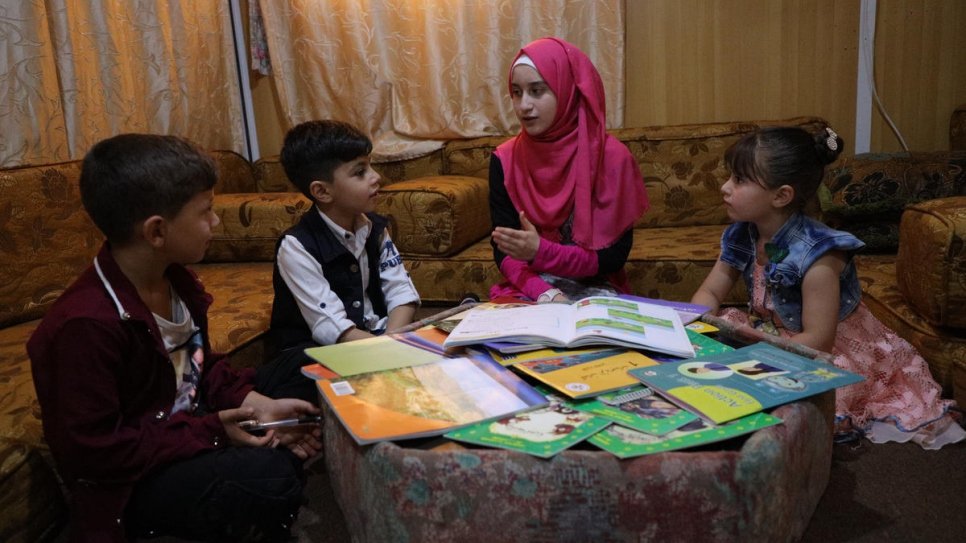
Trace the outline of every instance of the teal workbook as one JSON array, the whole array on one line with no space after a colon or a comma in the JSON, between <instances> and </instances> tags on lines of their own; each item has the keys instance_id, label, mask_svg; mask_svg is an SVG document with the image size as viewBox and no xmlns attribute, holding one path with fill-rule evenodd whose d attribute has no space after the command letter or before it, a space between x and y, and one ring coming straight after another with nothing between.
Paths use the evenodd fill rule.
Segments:
<instances>
[{"instance_id":1,"label":"teal workbook","mask_svg":"<svg viewBox=\"0 0 966 543\"><path fill-rule=\"evenodd\" d=\"M622 459L689 448L722 441L749 433L781 423L781 419L765 413L757 413L723 425L712 425L700 419L664 436L656 436L634 430L618 425L613 425L590 437L588 442Z\"/></svg>"},{"instance_id":2,"label":"teal workbook","mask_svg":"<svg viewBox=\"0 0 966 543\"><path fill-rule=\"evenodd\" d=\"M765 343L756 343L730 352L630 370L630 374L672 402L716 424L727 422L768 408L787 403L861 381L863 377L818 360L814 360Z\"/></svg>"}]
</instances>

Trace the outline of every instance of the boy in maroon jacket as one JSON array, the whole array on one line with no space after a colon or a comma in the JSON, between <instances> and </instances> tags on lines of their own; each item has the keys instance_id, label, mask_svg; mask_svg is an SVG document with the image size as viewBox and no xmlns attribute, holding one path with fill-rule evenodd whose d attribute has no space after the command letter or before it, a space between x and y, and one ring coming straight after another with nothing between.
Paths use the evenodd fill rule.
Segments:
<instances>
[{"instance_id":1,"label":"boy in maroon jacket","mask_svg":"<svg viewBox=\"0 0 966 543\"><path fill-rule=\"evenodd\" d=\"M223 356L210 351L206 314L212 299L186 265L201 261L219 219L211 210L216 173L213 161L188 141L172 136L128 134L107 139L94 146L84 159L80 182L81 197L86 210L107 240L92 264L57 300L27 344L47 442L71 493L71 541L116 541L164 533L190 539L217 540L285 540L300 505L304 480L302 461L320 451L319 426L295 426L254 436L237 424L248 419L267 421L317 414L319 409L300 399L270 399L271 391L256 392L254 370L234 371Z\"/></svg>"}]
</instances>

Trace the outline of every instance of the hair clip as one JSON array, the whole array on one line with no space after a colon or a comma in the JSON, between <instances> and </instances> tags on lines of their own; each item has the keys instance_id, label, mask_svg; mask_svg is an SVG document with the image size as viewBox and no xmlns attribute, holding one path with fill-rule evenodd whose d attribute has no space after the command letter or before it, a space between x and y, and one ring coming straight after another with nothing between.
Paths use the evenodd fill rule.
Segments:
<instances>
[{"instance_id":1,"label":"hair clip","mask_svg":"<svg viewBox=\"0 0 966 543\"><path fill-rule=\"evenodd\" d=\"M838 148L838 140L837 142L838 135L830 127L826 127L826 129L828 136L825 141L827 147L832 151L836 151Z\"/></svg>"}]
</instances>

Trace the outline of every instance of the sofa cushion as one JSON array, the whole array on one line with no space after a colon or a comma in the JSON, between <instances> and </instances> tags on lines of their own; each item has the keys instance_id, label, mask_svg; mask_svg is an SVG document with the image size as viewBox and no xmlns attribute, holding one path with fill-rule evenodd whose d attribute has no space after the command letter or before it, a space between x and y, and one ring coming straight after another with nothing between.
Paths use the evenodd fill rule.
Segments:
<instances>
[{"instance_id":1,"label":"sofa cushion","mask_svg":"<svg viewBox=\"0 0 966 543\"><path fill-rule=\"evenodd\" d=\"M901 217L901 236L903 241L899 248L896 269L898 287L906 302L926 321L934 326L966 329L966 223L966 196L933 200L909 206Z\"/></svg>"},{"instance_id":2,"label":"sofa cushion","mask_svg":"<svg viewBox=\"0 0 966 543\"><path fill-rule=\"evenodd\" d=\"M302 214L312 207L310 203L301 193L287 192L273 193L217 194L212 207L222 222L214 229L214 236L205 257L205 262L273 261L275 256L275 245L280 235L287 229L297 223Z\"/></svg>"},{"instance_id":3,"label":"sofa cushion","mask_svg":"<svg viewBox=\"0 0 966 543\"><path fill-rule=\"evenodd\" d=\"M383 187L377 211L390 219L392 239L404 256L447 256L457 253L490 233L490 220L488 203L488 184L485 179L461 176L436 176L394 183Z\"/></svg>"},{"instance_id":4,"label":"sofa cushion","mask_svg":"<svg viewBox=\"0 0 966 543\"><path fill-rule=\"evenodd\" d=\"M898 247L898 225L905 205L935 198L966 194L966 152L951 153L950 152L922 153L859 154L838 166L829 169L819 193L821 200L823 217L829 225L852 233L867 243L866 252L895 252Z\"/></svg>"},{"instance_id":5,"label":"sofa cushion","mask_svg":"<svg viewBox=\"0 0 966 543\"><path fill-rule=\"evenodd\" d=\"M0 191L4 195L0 205L0 259L4 262L0 268L0 327L39 318L80 271L91 263L103 239L83 209L79 194L80 161L59 164L11 169L0 172Z\"/></svg>"},{"instance_id":6,"label":"sofa cushion","mask_svg":"<svg viewBox=\"0 0 966 543\"><path fill-rule=\"evenodd\" d=\"M227 193L234 193L257 192L257 187L254 171L250 162L246 158L233 151L218 150L209 152L216 162L218 171L218 180L214 189L216 194Z\"/></svg>"},{"instance_id":7,"label":"sofa cushion","mask_svg":"<svg viewBox=\"0 0 966 543\"><path fill-rule=\"evenodd\" d=\"M272 282L273 262L238 262L236 263L216 263L200 264L191 266L214 300L209 310L209 328L212 349L217 352L230 353L260 338L269 328L272 304L274 295Z\"/></svg>"},{"instance_id":8,"label":"sofa cushion","mask_svg":"<svg viewBox=\"0 0 966 543\"><path fill-rule=\"evenodd\" d=\"M878 319L915 347L927 362L933 376L943 388L944 397L954 396L960 405L966 405L966 336L935 327L923 318L906 300L899 290L896 276L895 255L865 255L856 258L859 277L863 292L863 301Z\"/></svg>"}]
</instances>

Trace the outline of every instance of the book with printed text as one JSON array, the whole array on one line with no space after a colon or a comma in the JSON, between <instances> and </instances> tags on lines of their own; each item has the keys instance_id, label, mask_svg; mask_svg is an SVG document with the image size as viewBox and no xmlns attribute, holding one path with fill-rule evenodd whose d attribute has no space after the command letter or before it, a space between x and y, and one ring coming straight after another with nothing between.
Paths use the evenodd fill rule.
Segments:
<instances>
[{"instance_id":1,"label":"book with printed text","mask_svg":"<svg viewBox=\"0 0 966 543\"><path fill-rule=\"evenodd\" d=\"M550 303L513 307L495 310L469 311L443 342L446 347L477 344L495 340L525 343L538 343L556 347L574 348L595 345L612 345L638 349L646 349L677 356L694 357L694 351L677 312L669 307L613 297L586 297L571 304Z\"/></svg>"},{"instance_id":2,"label":"book with printed text","mask_svg":"<svg viewBox=\"0 0 966 543\"><path fill-rule=\"evenodd\" d=\"M341 376L347 376L406 367L434 362L447 353L441 345L447 334L433 327L425 327L414 331L400 334L391 334L342 343L305 349L306 355ZM307 373L308 378L314 376Z\"/></svg>"},{"instance_id":3,"label":"book with printed text","mask_svg":"<svg viewBox=\"0 0 966 543\"><path fill-rule=\"evenodd\" d=\"M644 368L658 363L637 351L619 350L606 350L575 354L570 354L550 359L543 359L518 363L511 366L513 370L530 377L571 399L580 399L627 387L634 384L639 384L636 378L628 374L628 370Z\"/></svg>"},{"instance_id":4,"label":"book with printed text","mask_svg":"<svg viewBox=\"0 0 966 543\"><path fill-rule=\"evenodd\" d=\"M729 352L650 367L630 370L630 374L674 403L708 420L718 424L736 419L752 413L861 381L863 377L818 360L814 360L765 343L756 343Z\"/></svg>"},{"instance_id":5,"label":"book with printed text","mask_svg":"<svg viewBox=\"0 0 966 543\"><path fill-rule=\"evenodd\" d=\"M500 418L548 405L547 399L519 377L493 361L480 358L440 358L434 362L402 368L317 381L321 397L357 443L364 444L438 435L469 424Z\"/></svg>"}]
</instances>

